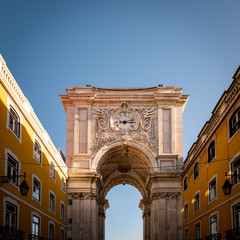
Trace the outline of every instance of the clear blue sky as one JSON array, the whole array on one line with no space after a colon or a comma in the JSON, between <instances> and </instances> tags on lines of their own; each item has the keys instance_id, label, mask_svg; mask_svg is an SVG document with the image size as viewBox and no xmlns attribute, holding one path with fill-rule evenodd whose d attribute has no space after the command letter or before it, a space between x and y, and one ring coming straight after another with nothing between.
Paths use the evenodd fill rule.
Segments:
<instances>
[{"instance_id":1,"label":"clear blue sky","mask_svg":"<svg viewBox=\"0 0 240 240\"><path fill-rule=\"evenodd\" d=\"M8 66L23 92L33 107L38 117L50 136L55 145L61 147L65 153L65 113L58 95L65 93L65 88L69 87L90 85L98 87L151 87L160 84L185 88L183 94L189 94L190 98L184 113L184 157L186 155L204 124L210 117L213 109L224 90L230 85L234 73L240 63L240 21L239 14L240 0L216 0L188 1L170 0L166 1L116 0L89 1L35 0L0 0L0 51ZM107 240L117 240L123 239L121 233L129 232L136 227L124 220L120 228L114 231L117 237L112 232L114 220L112 209L120 212L124 210L119 207L113 207L107 211ZM139 193L132 196L133 191L126 186L110 190L108 195L111 207L123 196L128 197L131 203L137 200L135 212L139 212L137 205L140 198ZM142 233L141 211L136 220L131 220L132 224L138 223L140 234ZM136 235L129 238L124 237L125 240L141 240L136 230L132 230Z\"/></svg>"}]
</instances>

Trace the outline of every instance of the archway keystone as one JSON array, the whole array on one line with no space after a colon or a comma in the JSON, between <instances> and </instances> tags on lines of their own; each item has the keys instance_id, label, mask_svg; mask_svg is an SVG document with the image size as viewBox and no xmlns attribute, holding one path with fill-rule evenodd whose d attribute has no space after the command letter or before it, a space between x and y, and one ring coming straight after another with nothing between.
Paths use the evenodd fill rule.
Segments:
<instances>
[{"instance_id":1,"label":"archway keystone","mask_svg":"<svg viewBox=\"0 0 240 240\"><path fill-rule=\"evenodd\" d=\"M123 88L105 89L88 86L67 89L67 95L60 96L67 115L66 144L66 160L69 167L68 196L72 203L68 209L68 219L71 219L68 230L68 237L74 240L105 240L105 211L109 206L106 196L109 190L118 184L129 184L138 189L142 196L139 206L143 213L143 240L160 240L181 239L181 198L180 167L182 163L182 112L189 96L182 95L182 89L171 87L160 86L153 88Z\"/></svg>"}]
</instances>

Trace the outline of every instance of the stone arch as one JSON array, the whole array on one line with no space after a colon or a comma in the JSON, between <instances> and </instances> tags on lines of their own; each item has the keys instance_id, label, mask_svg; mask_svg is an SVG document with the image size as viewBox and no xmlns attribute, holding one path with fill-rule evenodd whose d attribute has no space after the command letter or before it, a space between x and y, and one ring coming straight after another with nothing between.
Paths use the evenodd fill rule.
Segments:
<instances>
[{"instance_id":1,"label":"stone arch","mask_svg":"<svg viewBox=\"0 0 240 240\"><path fill-rule=\"evenodd\" d=\"M149 194L148 193L145 188L143 182L136 178L132 176L123 174L122 175L116 176L112 178L108 181L107 182L104 187L101 194L105 199L109 191L113 188L118 185L123 184L123 185L128 184L136 188L141 194L142 198Z\"/></svg>"},{"instance_id":2,"label":"stone arch","mask_svg":"<svg viewBox=\"0 0 240 240\"><path fill-rule=\"evenodd\" d=\"M145 154L150 164L150 168L155 169L153 168L157 168L156 153L155 153L152 151L146 146L140 143L139 143L132 141L118 141L116 142L104 145L96 154L92 160L91 163L91 168L95 170L98 169L99 165L99 163L102 159L105 154L110 150L115 148L116 147L126 145L131 146L137 149L143 154Z\"/></svg>"}]
</instances>

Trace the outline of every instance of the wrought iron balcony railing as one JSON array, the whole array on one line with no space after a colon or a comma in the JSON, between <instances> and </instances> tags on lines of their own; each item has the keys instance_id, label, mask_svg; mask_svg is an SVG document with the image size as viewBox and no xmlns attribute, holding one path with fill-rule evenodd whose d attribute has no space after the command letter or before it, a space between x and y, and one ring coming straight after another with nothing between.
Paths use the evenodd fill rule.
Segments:
<instances>
[{"instance_id":1,"label":"wrought iron balcony railing","mask_svg":"<svg viewBox=\"0 0 240 240\"><path fill-rule=\"evenodd\" d=\"M29 240L45 240L45 238L41 236L33 234L30 234L29 236Z\"/></svg>"},{"instance_id":2,"label":"wrought iron balcony railing","mask_svg":"<svg viewBox=\"0 0 240 240\"><path fill-rule=\"evenodd\" d=\"M226 232L226 239L229 240L240 240L240 228L233 228L235 229L231 229L227 231Z\"/></svg>"},{"instance_id":3,"label":"wrought iron balcony railing","mask_svg":"<svg viewBox=\"0 0 240 240\"><path fill-rule=\"evenodd\" d=\"M20 231L16 229L4 226L1 226L0 229L0 239L9 240L22 240L26 239L24 237L25 233L22 231Z\"/></svg>"},{"instance_id":4,"label":"wrought iron balcony railing","mask_svg":"<svg viewBox=\"0 0 240 240\"><path fill-rule=\"evenodd\" d=\"M221 234L219 233L211 235L205 237L205 240L221 240Z\"/></svg>"}]
</instances>

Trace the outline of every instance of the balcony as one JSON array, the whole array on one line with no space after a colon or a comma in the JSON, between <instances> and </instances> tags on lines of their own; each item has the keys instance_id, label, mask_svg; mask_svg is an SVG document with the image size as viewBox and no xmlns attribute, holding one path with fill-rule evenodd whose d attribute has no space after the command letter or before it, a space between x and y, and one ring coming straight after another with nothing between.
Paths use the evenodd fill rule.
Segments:
<instances>
[{"instance_id":1,"label":"balcony","mask_svg":"<svg viewBox=\"0 0 240 240\"><path fill-rule=\"evenodd\" d=\"M240 228L236 228L226 231L226 239L229 240L240 240Z\"/></svg>"},{"instance_id":2,"label":"balcony","mask_svg":"<svg viewBox=\"0 0 240 240\"><path fill-rule=\"evenodd\" d=\"M221 234L219 233L211 235L205 237L205 240L220 240L221 238Z\"/></svg>"},{"instance_id":3,"label":"balcony","mask_svg":"<svg viewBox=\"0 0 240 240\"><path fill-rule=\"evenodd\" d=\"M24 237L25 233L23 231L19 231L19 230L13 228L7 227L2 226L1 228L0 226L0 239L5 240L22 240L26 239Z\"/></svg>"},{"instance_id":4,"label":"balcony","mask_svg":"<svg viewBox=\"0 0 240 240\"><path fill-rule=\"evenodd\" d=\"M41 236L33 234L29 234L29 240L45 240L45 238Z\"/></svg>"}]
</instances>

